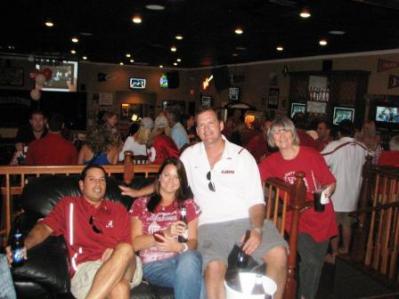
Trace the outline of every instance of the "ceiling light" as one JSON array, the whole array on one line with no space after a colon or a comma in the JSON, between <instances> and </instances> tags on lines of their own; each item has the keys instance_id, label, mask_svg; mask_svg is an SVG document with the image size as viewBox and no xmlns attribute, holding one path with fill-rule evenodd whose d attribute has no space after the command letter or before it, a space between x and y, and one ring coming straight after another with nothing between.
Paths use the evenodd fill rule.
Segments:
<instances>
[{"instance_id":1,"label":"ceiling light","mask_svg":"<svg viewBox=\"0 0 399 299\"><path fill-rule=\"evenodd\" d=\"M244 34L242 33L244 32L243 29L241 27L237 27L234 32L238 35Z\"/></svg>"},{"instance_id":2,"label":"ceiling light","mask_svg":"<svg viewBox=\"0 0 399 299\"><path fill-rule=\"evenodd\" d=\"M174 62L173 65L176 66L179 64L176 62Z\"/></svg>"},{"instance_id":3,"label":"ceiling light","mask_svg":"<svg viewBox=\"0 0 399 299\"><path fill-rule=\"evenodd\" d=\"M134 63L134 60L132 59L130 59L130 63Z\"/></svg>"},{"instance_id":4,"label":"ceiling light","mask_svg":"<svg viewBox=\"0 0 399 299\"><path fill-rule=\"evenodd\" d=\"M69 52L72 54L76 54L76 50L73 49Z\"/></svg>"},{"instance_id":5,"label":"ceiling light","mask_svg":"<svg viewBox=\"0 0 399 299\"><path fill-rule=\"evenodd\" d=\"M326 39L322 39L320 40L319 41L319 45L322 46L326 46L328 44Z\"/></svg>"},{"instance_id":6,"label":"ceiling light","mask_svg":"<svg viewBox=\"0 0 399 299\"><path fill-rule=\"evenodd\" d=\"M149 4L145 5L146 9L151 10L160 11L165 9L165 6L164 6L160 4L155 4L155 3L153 4Z\"/></svg>"},{"instance_id":7,"label":"ceiling light","mask_svg":"<svg viewBox=\"0 0 399 299\"><path fill-rule=\"evenodd\" d=\"M328 32L329 34L334 35L343 35L347 32L340 30L332 30Z\"/></svg>"},{"instance_id":8,"label":"ceiling light","mask_svg":"<svg viewBox=\"0 0 399 299\"><path fill-rule=\"evenodd\" d=\"M283 46L278 46L277 45L276 50L281 52L285 50L284 49Z\"/></svg>"},{"instance_id":9,"label":"ceiling light","mask_svg":"<svg viewBox=\"0 0 399 299\"><path fill-rule=\"evenodd\" d=\"M183 36L179 34L175 36L175 39L178 40L183 40Z\"/></svg>"},{"instance_id":10,"label":"ceiling light","mask_svg":"<svg viewBox=\"0 0 399 299\"><path fill-rule=\"evenodd\" d=\"M73 43L78 43L79 41L80 40L76 37L72 37L71 40Z\"/></svg>"},{"instance_id":11,"label":"ceiling light","mask_svg":"<svg viewBox=\"0 0 399 299\"><path fill-rule=\"evenodd\" d=\"M54 24L51 20L47 20L45 23L45 26L50 28L54 26Z\"/></svg>"},{"instance_id":12,"label":"ceiling light","mask_svg":"<svg viewBox=\"0 0 399 299\"><path fill-rule=\"evenodd\" d=\"M232 56L235 57L239 56L239 54L237 53L233 53Z\"/></svg>"},{"instance_id":13,"label":"ceiling light","mask_svg":"<svg viewBox=\"0 0 399 299\"><path fill-rule=\"evenodd\" d=\"M304 9L299 13L301 14L299 14L301 18L309 18L311 15L310 11L308 9Z\"/></svg>"},{"instance_id":14,"label":"ceiling light","mask_svg":"<svg viewBox=\"0 0 399 299\"><path fill-rule=\"evenodd\" d=\"M83 56L82 58L83 60L87 60L87 56Z\"/></svg>"},{"instance_id":15,"label":"ceiling light","mask_svg":"<svg viewBox=\"0 0 399 299\"><path fill-rule=\"evenodd\" d=\"M235 49L241 51L243 51L247 49L246 47L240 46L236 46Z\"/></svg>"},{"instance_id":16,"label":"ceiling light","mask_svg":"<svg viewBox=\"0 0 399 299\"><path fill-rule=\"evenodd\" d=\"M181 58L177 58L176 60L177 62L181 62Z\"/></svg>"},{"instance_id":17,"label":"ceiling light","mask_svg":"<svg viewBox=\"0 0 399 299\"><path fill-rule=\"evenodd\" d=\"M131 56L130 52L129 54L128 52L125 56L128 58L132 57Z\"/></svg>"},{"instance_id":18,"label":"ceiling light","mask_svg":"<svg viewBox=\"0 0 399 299\"><path fill-rule=\"evenodd\" d=\"M120 62L119 65L123 66L125 64L122 62Z\"/></svg>"},{"instance_id":19,"label":"ceiling light","mask_svg":"<svg viewBox=\"0 0 399 299\"><path fill-rule=\"evenodd\" d=\"M159 69L160 67L162 70L163 66L164 65L159 65Z\"/></svg>"},{"instance_id":20,"label":"ceiling light","mask_svg":"<svg viewBox=\"0 0 399 299\"><path fill-rule=\"evenodd\" d=\"M178 49L174 46L173 45L170 49L171 52L176 52L177 50Z\"/></svg>"},{"instance_id":21,"label":"ceiling light","mask_svg":"<svg viewBox=\"0 0 399 299\"><path fill-rule=\"evenodd\" d=\"M133 17L132 20L133 23L138 24L142 23L142 18L139 16L137 15Z\"/></svg>"}]
</instances>

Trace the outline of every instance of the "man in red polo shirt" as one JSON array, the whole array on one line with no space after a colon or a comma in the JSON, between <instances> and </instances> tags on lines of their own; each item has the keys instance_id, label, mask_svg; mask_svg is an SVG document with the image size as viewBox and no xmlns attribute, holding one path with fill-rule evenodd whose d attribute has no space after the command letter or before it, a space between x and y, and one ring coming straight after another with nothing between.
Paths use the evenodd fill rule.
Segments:
<instances>
[{"instance_id":1,"label":"man in red polo shirt","mask_svg":"<svg viewBox=\"0 0 399 299\"><path fill-rule=\"evenodd\" d=\"M78 155L75 146L61 136L61 131L64 125L64 121L62 115L58 114L53 114L48 122L49 132L45 137L33 141L29 146L26 159L25 164L30 165L67 165L76 164Z\"/></svg>"},{"instance_id":2,"label":"man in red polo shirt","mask_svg":"<svg viewBox=\"0 0 399 299\"><path fill-rule=\"evenodd\" d=\"M133 286L131 282L136 269L133 250L131 246L130 227L130 218L126 209L121 203L104 199L106 188L106 177L104 169L97 165L89 165L82 172L79 184L82 195L78 197L65 197L59 201L50 213L40 222L36 224L25 239L26 251L39 244L51 235L63 236L67 245L70 262L71 286L71 292L77 298L129 298L130 290ZM12 260L9 247L7 250L10 264Z\"/></svg>"}]
</instances>

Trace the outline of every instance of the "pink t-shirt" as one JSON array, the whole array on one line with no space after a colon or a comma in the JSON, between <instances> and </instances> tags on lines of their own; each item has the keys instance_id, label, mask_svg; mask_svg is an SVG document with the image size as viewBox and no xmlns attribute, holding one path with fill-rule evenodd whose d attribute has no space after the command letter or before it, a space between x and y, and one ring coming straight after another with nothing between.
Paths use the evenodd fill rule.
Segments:
<instances>
[{"instance_id":1,"label":"pink t-shirt","mask_svg":"<svg viewBox=\"0 0 399 299\"><path fill-rule=\"evenodd\" d=\"M180 215L178 205L179 204L175 201L170 205L166 207L157 206L153 214L147 210L147 204L151 197L143 197L135 200L129 212L132 217L137 217L142 222L143 228L143 234L152 234L158 231L162 231L167 229L169 225L176 221L180 220ZM157 247L155 246L141 250L139 254L144 264L147 263L164 259L169 258L177 254L176 252L171 252L159 251ZM198 206L195 204L193 199L186 199L183 204L187 210L187 219L188 223L197 218L201 212Z\"/></svg>"},{"instance_id":2,"label":"pink t-shirt","mask_svg":"<svg viewBox=\"0 0 399 299\"><path fill-rule=\"evenodd\" d=\"M324 159L319 152L309 147L301 146L298 154L293 160L285 160L282 156L280 152L276 152L260 162L259 169L261 174L262 182L271 177L276 177L281 179L288 183L295 184L295 173L300 171L305 173L304 182L307 189L306 200L312 200L312 193L315 188L312 176L322 185L328 185L336 182L335 178L328 168ZM301 214L299 222L299 233L308 233L317 242L322 242L337 234L337 227L335 219L335 215L331 201L325 207L325 212L316 212L313 208L309 208ZM286 226L287 230L291 227L292 219L292 213L288 212L286 219Z\"/></svg>"}]
</instances>

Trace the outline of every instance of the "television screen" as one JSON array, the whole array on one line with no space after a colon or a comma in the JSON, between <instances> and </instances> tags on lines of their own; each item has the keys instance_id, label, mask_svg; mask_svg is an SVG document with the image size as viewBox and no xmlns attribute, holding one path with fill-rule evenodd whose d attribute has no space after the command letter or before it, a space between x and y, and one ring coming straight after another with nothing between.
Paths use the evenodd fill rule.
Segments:
<instances>
[{"instance_id":1,"label":"television screen","mask_svg":"<svg viewBox=\"0 0 399 299\"><path fill-rule=\"evenodd\" d=\"M399 123L399 107L389 106L376 106L376 114L375 119L377 122L392 123Z\"/></svg>"},{"instance_id":2,"label":"television screen","mask_svg":"<svg viewBox=\"0 0 399 299\"><path fill-rule=\"evenodd\" d=\"M168 78L166 74L162 74L162 76L160 78L160 87L163 88L168 88L169 84L168 82Z\"/></svg>"},{"instance_id":3,"label":"television screen","mask_svg":"<svg viewBox=\"0 0 399 299\"><path fill-rule=\"evenodd\" d=\"M36 64L36 68L38 71L42 71L48 68L51 72L51 78L45 82L44 87L41 89L44 91L53 91L72 92L76 92L77 90L78 65L78 61L64 61L54 64Z\"/></svg>"},{"instance_id":4,"label":"television screen","mask_svg":"<svg viewBox=\"0 0 399 299\"><path fill-rule=\"evenodd\" d=\"M345 107L336 106L335 108L334 106L333 123L335 125L339 125L340 122L347 119L353 122L354 120L355 108Z\"/></svg>"}]
</instances>

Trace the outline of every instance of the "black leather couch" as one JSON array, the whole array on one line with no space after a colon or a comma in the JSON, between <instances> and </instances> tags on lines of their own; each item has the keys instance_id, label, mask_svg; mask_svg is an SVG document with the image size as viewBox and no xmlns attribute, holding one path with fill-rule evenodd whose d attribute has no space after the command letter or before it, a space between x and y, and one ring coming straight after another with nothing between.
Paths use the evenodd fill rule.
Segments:
<instances>
[{"instance_id":1,"label":"black leather couch","mask_svg":"<svg viewBox=\"0 0 399 299\"><path fill-rule=\"evenodd\" d=\"M29 250L28 255L28 259L25 264L12 270L13 276L18 298L73 298L69 291L70 286L70 282L67 269L67 252L63 237L50 237L43 243ZM22 206L25 211L17 220L21 229L26 235L38 220L48 214L59 200L64 196L81 194L78 187L78 178L71 176L45 176L32 179L26 186L23 191L22 198ZM161 288L150 285L145 281L131 291L131 299L173 298L173 289ZM111 199L121 201L128 209L131 205L133 199L121 195L119 191L118 184L113 178L109 178L107 182L107 192L106 196ZM136 180L133 184L137 187L144 183ZM14 223L11 234L15 228L16 222Z\"/></svg>"}]
</instances>

